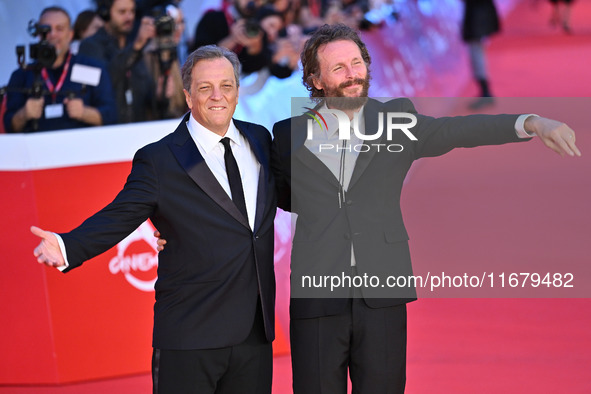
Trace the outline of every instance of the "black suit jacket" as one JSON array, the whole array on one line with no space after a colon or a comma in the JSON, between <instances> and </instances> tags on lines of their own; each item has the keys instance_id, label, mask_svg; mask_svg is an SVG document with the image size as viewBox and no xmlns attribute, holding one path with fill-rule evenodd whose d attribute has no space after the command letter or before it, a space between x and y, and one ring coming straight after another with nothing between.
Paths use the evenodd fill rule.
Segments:
<instances>
[{"instance_id":1,"label":"black suit jacket","mask_svg":"<svg viewBox=\"0 0 591 394\"><path fill-rule=\"evenodd\" d=\"M274 318L275 284L273 260L274 237L273 222L276 211L275 187L269 164L270 160L271 136L265 128L255 124L234 120L235 125L246 138L261 166L260 170L254 231L222 188L200 154L186 127L187 114L176 130L159 141L141 148L135 155L131 172L123 189L112 202L71 232L61 235L64 241L70 266L68 270L80 266L84 261L109 249L149 218L168 242L164 251L159 254L158 278L155 287L153 347L161 349L200 349L224 347L241 343L248 335L252 326L258 292L261 300L266 334L268 341L274 340Z\"/></svg>"},{"instance_id":2,"label":"black suit jacket","mask_svg":"<svg viewBox=\"0 0 591 394\"><path fill-rule=\"evenodd\" d=\"M301 275L330 275L351 274L351 243L354 249L358 273L378 276L383 281L390 275L413 275L407 235L400 207L401 192L404 179L413 161L420 158L441 155L457 147L471 147L521 141L517 136L514 127L518 115L474 115L462 117L434 118L417 114L417 125L410 130L418 141L412 141L400 131L393 133L393 139L387 140L386 131L379 140L365 142L369 144L384 144L378 149L375 145L359 154L346 195L346 201L339 208L338 197L339 183L330 170L304 145L306 137L306 123L311 117L304 115L276 123L273 129L274 172L279 192L279 207L298 214L291 259L292 295L290 310L292 318L303 318L332 315L342 312L351 293L347 287L330 292L323 288L305 288L301 286ZM393 306L416 299L414 288L406 289L386 288L365 286L360 289L369 307ZM396 99L385 103L369 100L365 107L365 129L367 134L373 134L378 128L378 113L396 112L417 113L409 99ZM391 144L399 144L404 148L398 153L389 152L385 147ZM325 298L332 295L339 298Z\"/></svg>"}]
</instances>

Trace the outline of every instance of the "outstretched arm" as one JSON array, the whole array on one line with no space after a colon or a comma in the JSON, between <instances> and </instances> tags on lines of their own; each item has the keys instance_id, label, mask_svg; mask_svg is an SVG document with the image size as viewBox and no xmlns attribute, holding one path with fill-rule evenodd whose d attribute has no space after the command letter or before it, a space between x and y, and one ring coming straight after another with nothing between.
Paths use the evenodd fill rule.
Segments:
<instances>
[{"instance_id":1,"label":"outstretched arm","mask_svg":"<svg viewBox=\"0 0 591 394\"><path fill-rule=\"evenodd\" d=\"M524 126L525 130L529 133L536 134L545 145L562 156L566 154L570 156L581 156L581 153L575 144L576 140L575 132L568 126L564 123L551 119L535 116L531 116L526 119Z\"/></svg>"}]
</instances>

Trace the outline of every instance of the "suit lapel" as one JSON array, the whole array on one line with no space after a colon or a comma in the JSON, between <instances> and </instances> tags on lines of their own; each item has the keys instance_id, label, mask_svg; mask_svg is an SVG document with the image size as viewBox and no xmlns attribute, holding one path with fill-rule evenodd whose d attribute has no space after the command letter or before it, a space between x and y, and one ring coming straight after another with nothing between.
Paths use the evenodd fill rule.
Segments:
<instances>
[{"instance_id":1,"label":"suit lapel","mask_svg":"<svg viewBox=\"0 0 591 394\"><path fill-rule=\"evenodd\" d=\"M337 187L339 186L337 179L327 166L314 154L305 146L306 134L306 121L308 118L303 115L291 120L291 148L293 153L290 160L296 160L306 167L310 168L313 172L321 177L326 181Z\"/></svg>"},{"instance_id":2,"label":"suit lapel","mask_svg":"<svg viewBox=\"0 0 591 394\"><path fill-rule=\"evenodd\" d=\"M223 209L240 223L250 229L248 221L240 212L234 203L219 183L207 165L190 135L186 125L190 112L183 119L175 131L173 137L170 147L174 155L181 166L195 183L213 200Z\"/></svg>"},{"instance_id":3,"label":"suit lapel","mask_svg":"<svg viewBox=\"0 0 591 394\"><path fill-rule=\"evenodd\" d=\"M380 103L375 100L369 99L364 109L365 127L365 131L368 135L373 134L378 130L378 114L381 109ZM372 146L368 151L360 153L356 161L355 167L349 185L350 190L361 177L367 168L377 152L377 148ZM382 143L384 138L386 137L386 133L384 132L378 141L370 141L370 143Z\"/></svg>"}]
</instances>

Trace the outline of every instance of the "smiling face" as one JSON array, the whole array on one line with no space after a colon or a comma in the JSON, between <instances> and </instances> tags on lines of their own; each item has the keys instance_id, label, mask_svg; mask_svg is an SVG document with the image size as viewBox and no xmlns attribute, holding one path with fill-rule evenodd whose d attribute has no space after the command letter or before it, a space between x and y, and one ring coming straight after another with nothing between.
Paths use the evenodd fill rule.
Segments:
<instances>
[{"instance_id":1,"label":"smiling face","mask_svg":"<svg viewBox=\"0 0 591 394\"><path fill-rule=\"evenodd\" d=\"M319 75L314 77L313 82L316 89L322 90L329 106L338 101L329 99L337 97L360 98L351 100L339 100L337 105L343 109L352 109L361 107L366 101L368 95L369 83L369 75L367 66L363 59L360 49L353 41L347 40L339 40L320 46L317 55L319 67Z\"/></svg>"},{"instance_id":2,"label":"smiling face","mask_svg":"<svg viewBox=\"0 0 591 394\"><path fill-rule=\"evenodd\" d=\"M317 89L325 91L325 97L362 97L367 96L367 91L369 87L368 76L368 70L358 47L354 42L347 40L341 40L328 43L320 47L317 54L319 66L320 75L314 78L314 85Z\"/></svg>"},{"instance_id":3,"label":"smiling face","mask_svg":"<svg viewBox=\"0 0 591 394\"><path fill-rule=\"evenodd\" d=\"M47 11L40 18L39 23L43 25L49 25L51 29L47 36L47 41L56 48L57 59L54 65L58 65L62 63L68 50L73 37L73 31L70 25L70 18L65 14L58 11Z\"/></svg>"},{"instance_id":4,"label":"smiling face","mask_svg":"<svg viewBox=\"0 0 591 394\"><path fill-rule=\"evenodd\" d=\"M184 89L187 104L195 120L209 130L221 136L225 135L238 102L238 87L233 67L228 59L224 57L197 61L191 72L191 87L190 92Z\"/></svg>"}]
</instances>

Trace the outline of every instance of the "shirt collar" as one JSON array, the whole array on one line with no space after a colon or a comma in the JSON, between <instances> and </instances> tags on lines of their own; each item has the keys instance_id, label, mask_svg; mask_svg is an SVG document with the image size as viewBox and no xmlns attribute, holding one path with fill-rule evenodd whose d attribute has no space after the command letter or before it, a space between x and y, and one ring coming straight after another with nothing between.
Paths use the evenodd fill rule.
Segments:
<instances>
[{"instance_id":1,"label":"shirt collar","mask_svg":"<svg viewBox=\"0 0 591 394\"><path fill-rule=\"evenodd\" d=\"M218 145L222 138L227 137L233 142L239 146L243 144L242 136L232 121L231 121L228 129L223 137L211 131L196 121L192 115L191 115L187 124L189 132L194 140L199 142L199 143L206 153L210 153Z\"/></svg>"}]
</instances>

